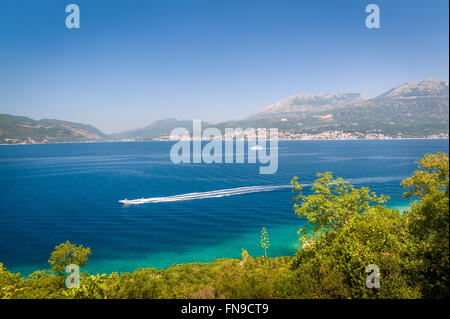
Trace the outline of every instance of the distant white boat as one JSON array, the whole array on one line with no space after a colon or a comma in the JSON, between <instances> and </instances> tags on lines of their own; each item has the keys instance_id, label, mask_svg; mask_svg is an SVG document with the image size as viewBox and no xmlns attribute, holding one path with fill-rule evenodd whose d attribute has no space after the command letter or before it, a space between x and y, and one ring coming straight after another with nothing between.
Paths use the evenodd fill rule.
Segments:
<instances>
[{"instance_id":1,"label":"distant white boat","mask_svg":"<svg viewBox=\"0 0 450 319\"><path fill-rule=\"evenodd\" d=\"M256 146L253 146L249 149L254 150L262 150L265 148L259 145L254 145Z\"/></svg>"}]
</instances>

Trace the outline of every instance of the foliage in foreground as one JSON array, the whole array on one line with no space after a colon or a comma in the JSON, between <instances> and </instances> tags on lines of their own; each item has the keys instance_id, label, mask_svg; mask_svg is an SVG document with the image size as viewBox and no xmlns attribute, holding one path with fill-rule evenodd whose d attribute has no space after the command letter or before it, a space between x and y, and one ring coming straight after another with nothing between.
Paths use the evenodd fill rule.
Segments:
<instances>
[{"instance_id":1,"label":"foliage in foreground","mask_svg":"<svg viewBox=\"0 0 450 319\"><path fill-rule=\"evenodd\" d=\"M291 257L283 257L266 259L262 257L257 258L250 257L244 262L237 259L223 259L208 263L177 264L165 269L138 269L132 273L93 275L82 273L80 280L80 289L67 289L64 285L64 277L50 272L38 271L30 275L29 279L24 279L18 274L13 274L8 271L0 264L0 298L98 298L102 299L127 298L137 299L146 298L290 298L293 287L292 275L290 271Z\"/></svg>"},{"instance_id":2,"label":"foliage in foreground","mask_svg":"<svg viewBox=\"0 0 450 319\"><path fill-rule=\"evenodd\" d=\"M65 278L63 271L68 264L85 265L91 253L90 249L67 242L56 247L49 261L53 270L36 271L27 278L7 271L0 262L0 298L215 298L449 298L449 161L445 152L432 155L428 154L418 162L420 169L401 183L408 190L405 196L417 199L405 213L383 206L388 197L375 195L367 188L357 188L340 178L333 178L331 173L319 174L308 196L302 194L302 187L295 177L292 182L294 192L298 193L294 200L295 213L307 220L306 228L299 230L302 247L294 257L267 258L263 257L250 257L247 251L242 250L242 260L232 259L223 259L208 263L177 264L165 269L139 269L132 273L93 275L82 272L79 289L67 289L64 284ZM367 289L366 284L366 267L370 264L378 265L380 272L380 289ZM263 248L269 248L266 229L262 240Z\"/></svg>"},{"instance_id":3,"label":"foliage in foreground","mask_svg":"<svg viewBox=\"0 0 450 319\"><path fill-rule=\"evenodd\" d=\"M409 243L412 256L410 270L413 279L421 284L423 296L430 298L437 296L449 297L449 158L445 153L440 152L434 155L428 154L417 163L422 170L415 171L412 177L408 178L402 182L403 187L412 188L403 196L408 197L414 197L418 199L411 205L411 209L408 215L408 230L411 239Z\"/></svg>"}]
</instances>

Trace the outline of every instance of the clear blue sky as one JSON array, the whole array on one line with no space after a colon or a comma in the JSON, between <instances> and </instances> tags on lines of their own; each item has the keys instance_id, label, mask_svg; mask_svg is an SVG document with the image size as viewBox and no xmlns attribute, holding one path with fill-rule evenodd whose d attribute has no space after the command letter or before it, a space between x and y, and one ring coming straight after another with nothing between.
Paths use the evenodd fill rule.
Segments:
<instances>
[{"instance_id":1,"label":"clear blue sky","mask_svg":"<svg viewBox=\"0 0 450 319\"><path fill-rule=\"evenodd\" d=\"M296 93L361 92L374 96L409 80L418 81L432 76L448 81L449 35L449 9L447 0L420 1L386 0L295 1L199 0L148 0L144 1L62 0L29 1L19 0L0 0L0 112L36 118L55 118L92 124L108 133L145 126L155 120L170 117L216 121L243 118L260 108ZM79 4L81 12L81 29L70 30L65 27L65 6L71 3ZM381 29L365 28L365 6L371 3L377 3L381 10Z\"/></svg>"}]
</instances>

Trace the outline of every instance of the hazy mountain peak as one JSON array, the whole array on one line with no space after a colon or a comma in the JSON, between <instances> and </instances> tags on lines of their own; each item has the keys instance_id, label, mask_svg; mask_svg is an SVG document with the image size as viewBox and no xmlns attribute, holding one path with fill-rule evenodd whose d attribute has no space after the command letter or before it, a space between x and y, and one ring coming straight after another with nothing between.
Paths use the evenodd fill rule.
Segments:
<instances>
[{"instance_id":1,"label":"hazy mountain peak","mask_svg":"<svg viewBox=\"0 0 450 319\"><path fill-rule=\"evenodd\" d=\"M279 113L304 112L315 112L337 107L351 103L367 100L368 96L363 93L327 93L319 94L299 93L282 100L278 102L264 107L259 110L256 114Z\"/></svg>"},{"instance_id":2,"label":"hazy mountain peak","mask_svg":"<svg viewBox=\"0 0 450 319\"><path fill-rule=\"evenodd\" d=\"M193 122L192 120L179 120L176 118L166 118L168 119L157 120L145 127L138 129L112 134L111 135L113 138L124 139L132 138L149 139L161 136L166 136L170 134L173 129L180 127L187 128L187 129L192 128ZM209 125L208 123L203 121L202 124L206 126Z\"/></svg>"},{"instance_id":3,"label":"hazy mountain peak","mask_svg":"<svg viewBox=\"0 0 450 319\"><path fill-rule=\"evenodd\" d=\"M424 81L435 82L437 83L444 82L439 79L432 77L428 78Z\"/></svg>"},{"instance_id":4,"label":"hazy mountain peak","mask_svg":"<svg viewBox=\"0 0 450 319\"><path fill-rule=\"evenodd\" d=\"M441 97L448 96L449 90L449 83L435 78L428 78L428 79L418 82L411 81L397 87L379 96L378 98L408 98L431 97Z\"/></svg>"}]
</instances>

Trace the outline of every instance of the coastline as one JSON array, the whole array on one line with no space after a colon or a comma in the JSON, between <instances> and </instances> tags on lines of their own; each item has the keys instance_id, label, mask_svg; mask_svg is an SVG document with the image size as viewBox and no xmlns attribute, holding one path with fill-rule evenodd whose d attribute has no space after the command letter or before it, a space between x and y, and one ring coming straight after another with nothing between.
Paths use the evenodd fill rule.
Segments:
<instances>
[{"instance_id":1,"label":"coastline","mask_svg":"<svg viewBox=\"0 0 450 319\"><path fill-rule=\"evenodd\" d=\"M175 142L178 140L161 140L153 139L151 140L118 140L86 141L76 141L62 142L40 143L13 143L9 144L5 143L0 143L0 146L35 145L43 145L66 144L79 144L92 143L90 144L99 143L132 143L155 142ZM402 140L447 140L450 138L447 136L445 137L423 137L393 138L350 138L328 139L278 139L278 141L379 141ZM222 141L230 141L228 138ZM202 141L211 141L209 140L199 140ZM189 141L194 141L193 139L189 139ZM232 141L236 141L234 138Z\"/></svg>"}]
</instances>

